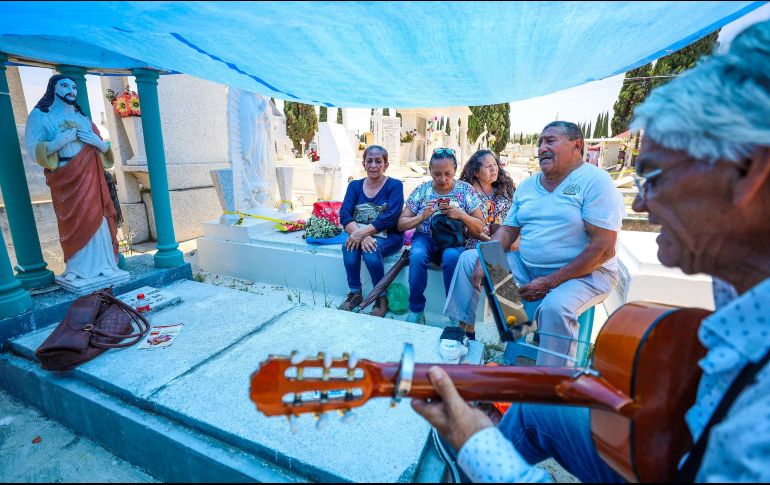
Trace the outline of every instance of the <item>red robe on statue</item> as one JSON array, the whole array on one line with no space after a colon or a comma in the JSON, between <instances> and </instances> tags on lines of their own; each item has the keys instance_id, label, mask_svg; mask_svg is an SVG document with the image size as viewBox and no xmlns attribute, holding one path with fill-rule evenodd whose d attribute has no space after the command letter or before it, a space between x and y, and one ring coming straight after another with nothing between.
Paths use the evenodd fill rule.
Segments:
<instances>
[{"instance_id":1,"label":"red robe on statue","mask_svg":"<svg viewBox=\"0 0 770 485\"><path fill-rule=\"evenodd\" d=\"M61 245L66 262L88 243L100 227L103 216L107 219L116 258L118 254L116 211L111 199L98 149L87 143L66 165L54 171L45 169L46 183L51 188L52 202L57 218Z\"/></svg>"}]
</instances>

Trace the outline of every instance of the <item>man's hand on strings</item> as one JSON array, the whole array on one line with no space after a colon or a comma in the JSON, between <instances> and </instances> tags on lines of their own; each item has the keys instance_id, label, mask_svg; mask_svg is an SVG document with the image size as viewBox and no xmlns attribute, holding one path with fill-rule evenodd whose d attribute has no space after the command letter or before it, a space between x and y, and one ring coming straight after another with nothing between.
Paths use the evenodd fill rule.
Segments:
<instances>
[{"instance_id":1,"label":"man's hand on strings","mask_svg":"<svg viewBox=\"0 0 770 485\"><path fill-rule=\"evenodd\" d=\"M480 410L470 406L463 400L446 372L440 366L432 366L429 370L428 374L430 382L441 398L430 402L413 398L411 405L413 409L424 418L458 451L473 434L488 427L494 426L489 417Z\"/></svg>"}]
</instances>

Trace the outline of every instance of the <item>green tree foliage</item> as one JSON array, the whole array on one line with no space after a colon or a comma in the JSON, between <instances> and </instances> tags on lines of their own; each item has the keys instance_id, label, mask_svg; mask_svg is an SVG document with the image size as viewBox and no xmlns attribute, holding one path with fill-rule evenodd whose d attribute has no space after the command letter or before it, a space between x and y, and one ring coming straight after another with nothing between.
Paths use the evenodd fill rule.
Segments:
<instances>
[{"instance_id":1,"label":"green tree foliage","mask_svg":"<svg viewBox=\"0 0 770 485\"><path fill-rule=\"evenodd\" d=\"M342 109L340 108L337 109L337 114L336 123L339 124L343 124L343 118Z\"/></svg>"},{"instance_id":2,"label":"green tree foliage","mask_svg":"<svg viewBox=\"0 0 770 485\"><path fill-rule=\"evenodd\" d=\"M593 132L591 137L593 138L597 138L600 136L599 133L602 123L602 116L600 113L597 117L594 127Z\"/></svg>"},{"instance_id":3,"label":"green tree foliage","mask_svg":"<svg viewBox=\"0 0 770 485\"><path fill-rule=\"evenodd\" d=\"M490 135L495 135L495 140L490 145L489 149L498 154L505 148L510 136L510 103L501 103L501 104L477 106L470 107L472 114L468 122L468 134L469 142L473 143L483 131L485 123Z\"/></svg>"},{"instance_id":4,"label":"green tree foliage","mask_svg":"<svg viewBox=\"0 0 770 485\"><path fill-rule=\"evenodd\" d=\"M318 128L317 115L316 117L314 106L307 104L288 101L284 102L284 113L286 117L287 131L287 136L291 139L296 150L301 150L301 140L305 140L306 144L309 144Z\"/></svg>"},{"instance_id":5,"label":"green tree foliage","mask_svg":"<svg viewBox=\"0 0 770 485\"><path fill-rule=\"evenodd\" d=\"M602 113L602 124L600 132L600 136L603 137L607 137L607 135L609 128L609 124L608 113Z\"/></svg>"},{"instance_id":6,"label":"green tree foliage","mask_svg":"<svg viewBox=\"0 0 770 485\"><path fill-rule=\"evenodd\" d=\"M319 122L326 122L327 120L328 112L328 108L325 106L320 106L319 115Z\"/></svg>"},{"instance_id":7,"label":"green tree foliage","mask_svg":"<svg viewBox=\"0 0 770 485\"><path fill-rule=\"evenodd\" d=\"M383 111L383 116L389 116L389 108L384 108Z\"/></svg>"},{"instance_id":8,"label":"green tree foliage","mask_svg":"<svg viewBox=\"0 0 770 485\"><path fill-rule=\"evenodd\" d=\"M624 84L613 107L612 134L619 134L628 130L633 114L633 109L645 99L651 90L670 81L670 77L642 79L628 79L653 76L675 76L688 69L692 68L702 56L711 54L716 46L719 30L717 30L690 45L657 60L654 65L651 63L626 72Z\"/></svg>"}]
</instances>

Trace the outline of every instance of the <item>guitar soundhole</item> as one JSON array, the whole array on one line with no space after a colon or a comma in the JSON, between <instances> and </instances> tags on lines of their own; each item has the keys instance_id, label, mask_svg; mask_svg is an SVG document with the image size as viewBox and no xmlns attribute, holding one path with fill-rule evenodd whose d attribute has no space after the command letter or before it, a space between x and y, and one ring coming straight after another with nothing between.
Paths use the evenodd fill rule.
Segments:
<instances>
[{"instance_id":1,"label":"guitar soundhole","mask_svg":"<svg viewBox=\"0 0 770 485\"><path fill-rule=\"evenodd\" d=\"M287 393L282 398L282 402L287 405L310 405L326 403L335 403L356 400L363 397L363 390L360 388L354 388L343 390L334 390L326 392L326 396L323 395L324 393L317 391L307 391L299 393Z\"/></svg>"}]
</instances>

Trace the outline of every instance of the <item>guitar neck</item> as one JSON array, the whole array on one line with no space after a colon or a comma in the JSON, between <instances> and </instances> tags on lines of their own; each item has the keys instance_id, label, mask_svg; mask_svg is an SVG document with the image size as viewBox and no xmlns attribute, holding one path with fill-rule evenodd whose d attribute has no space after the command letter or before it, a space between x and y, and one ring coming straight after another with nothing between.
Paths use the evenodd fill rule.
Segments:
<instances>
[{"instance_id":1,"label":"guitar neck","mask_svg":"<svg viewBox=\"0 0 770 485\"><path fill-rule=\"evenodd\" d=\"M464 400L471 401L531 402L549 404L564 404L586 406L613 411L622 414L632 413L632 401L614 388L603 379L592 375L578 374L575 368L555 367L528 367L506 366L492 367L472 365L442 365ZM435 364L416 364L410 390L406 397L421 399L436 399L438 395L429 380L427 371ZM375 383L371 397L393 397L399 364L374 364L380 371L380 378L372 379Z\"/></svg>"}]
</instances>

